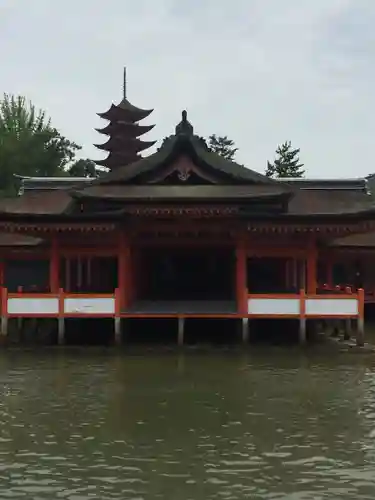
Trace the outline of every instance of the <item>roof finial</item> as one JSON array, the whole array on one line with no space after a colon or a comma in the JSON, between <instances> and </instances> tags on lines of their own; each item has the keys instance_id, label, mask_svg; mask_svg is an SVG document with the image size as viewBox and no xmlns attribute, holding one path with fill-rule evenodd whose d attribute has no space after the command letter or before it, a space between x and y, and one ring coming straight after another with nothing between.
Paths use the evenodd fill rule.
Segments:
<instances>
[{"instance_id":1,"label":"roof finial","mask_svg":"<svg viewBox=\"0 0 375 500\"><path fill-rule=\"evenodd\" d=\"M123 78L123 99L126 99L127 97L127 91L126 84L127 86L126 75L126 66L124 67Z\"/></svg>"},{"instance_id":2,"label":"roof finial","mask_svg":"<svg viewBox=\"0 0 375 500\"><path fill-rule=\"evenodd\" d=\"M187 111L183 109L182 114L182 120L176 127L175 135L185 135L192 136L193 134L193 127L189 121L187 119Z\"/></svg>"}]
</instances>

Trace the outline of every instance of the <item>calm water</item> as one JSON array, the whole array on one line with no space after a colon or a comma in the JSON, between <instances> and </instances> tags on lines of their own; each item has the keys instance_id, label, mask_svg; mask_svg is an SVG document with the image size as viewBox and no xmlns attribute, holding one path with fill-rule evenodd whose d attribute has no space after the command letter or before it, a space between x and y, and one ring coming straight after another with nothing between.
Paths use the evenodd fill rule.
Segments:
<instances>
[{"instance_id":1,"label":"calm water","mask_svg":"<svg viewBox=\"0 0 375 500\"><path fill-rule=\"evenodd\" d=\"M200 500L207 499L373 499L375 495L375 358L358 355L303 355L298 349L263 350L246 354L224 353L152 354L134 355L94 351L0 352L0 499L134 499Z\"/></svg>"}]
</instances>

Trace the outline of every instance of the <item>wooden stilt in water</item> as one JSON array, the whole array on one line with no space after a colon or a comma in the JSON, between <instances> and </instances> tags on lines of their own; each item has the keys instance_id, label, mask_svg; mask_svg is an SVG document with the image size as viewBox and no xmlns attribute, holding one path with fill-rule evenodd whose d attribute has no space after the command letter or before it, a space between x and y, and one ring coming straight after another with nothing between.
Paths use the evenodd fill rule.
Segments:
<instances>
[{"instance_id":1,"label":"wooden stilt in water","mask_svg":"<svg viewBox=\"0 0 375 500\"><path fill-rule=\"evenodd\" d=\"M349 318L345 320L344 336L344 340L350 340L352 333L352 322L351 318Z\"/></svg>"},{"instance_id":2,"label":"wooden stilt in water","mask_svg":"<svg viewBox=\"0 0 375 500\"><path fill-rule=\"evenodd\" d=\"M185 318L181 317L179 317L178 320L178 346L182 347L184 344L184 332L185 322Z\"/></svg>"},{"instance_id":3,"label":"wooden stilt in water","mask_svg":"<svg viewBox=\"0 0 375 500\"><path fill-rule=\"evenodd\" d=\"M360 317L359 316L357 324L356 341L357 346L362 347L364 346L364 319Z\"/></svg>"},{"instance_id":4,"label":"wooden stilt in water","mask_svg":"<svg viewBox=\"0 0 375 500\"><path fill-rule=\"evenodd\" d=\"M302 346L303 345L305 344L307 339L306 330L306 318L302 317L300 318L299 331L299 342Z\"/></svg>"},{"instance_id":5,"label":"wooden stilt in water","mask_svg":"<svg viewBox=\"0 0 375 500\"><path fill-rule=\"evenodd\" d=\"M64 292L62 288L61 287L58 291L59 310L58 323L58 345L64 345L65 343L65 325L64 308L65 310Z\"/></svg>"},{"instance_id":6,"label":"wooden stilt in water","mask_svg":"<svg viewBox=\"0 0 375 500\"><path fill-rule=\"evenodd\" d=\"M333 320L333 324L332 328L331 335L332 338L336 338L339 336L340 332L340 320Z\"/></svg>"},{"instance_id":7,"label":"wooden stilt in water","mask_svg":"<svg viewBox=\"0 0 375 500\"><path fill-rule=\"evenodd\" d=\"M358 316L357 325L356 342L357 346L362 347L364 346L364 300L365 298L363 289L359 289L358 292Z\"/></svg>"},{"instance_id":8,"label":"wooden stilt in water","mask_svg":"<svg viewBox=\"0 0 375 500\"><path fill-rule=\"evenodd\" d=\"M7 336L8 332L8 317L6 316L2 316L1 319L1 332L0 332L2 337L4 341Z\"/></svg>"},{"instance_id":9,"label":"wooden stilt in water","mask_svg":"<svg viewBox=\"0 0 375 500\"><path fill-rule=\"evenodd\" d=\"M302 346L306 343L306 294L305 289L301 289L300 292L300 312L299 333L299 342Z\"/></svg>"},{"instance_id":10,"label":"wooden stilt in water","mask_svg":"<svg viewBox=\"0 0 375 500\"><path fill-rule=\"evenodd\" d=\"M62 316L61 315L58 319L58 345L64 345L65 343L65 318Z\"/></svg>"},{"instance_id":11,"label":"wooden stilt in water","mask_svg":"<svg viewBox=\"0 0 375 500\"><path fill-rule=\"evenodd\" d=\"M242 321L242 340L243 344L248 344L249 340L249 319L247 318L242 318L241 323Z\"/></svg>"},{"instance_id":12,"label":"wooden stilt in water","mask_svg":"<svg viewBox=\"0 0 375 500\"><path fill-rule=\"evenodd\" d=\"M1 291L1 310L2 312L0 329L1 329L0 333L1 339L1 344L5 343L8 332L8 317L7 313L8 309L8 293L6 288L1 288L0 293Z\"/></svg>"},{"instance_id":13,"label":"wooden stilt in water","mask_svg":"<svg viewBox=\"0 0 375 500\"><path fill-rule=\"evenodd\" d=\"M120 346L122 344L121 327L121 317L115 317L114 320L114 343L116 346Z\"/></svg>"}]
</instances>

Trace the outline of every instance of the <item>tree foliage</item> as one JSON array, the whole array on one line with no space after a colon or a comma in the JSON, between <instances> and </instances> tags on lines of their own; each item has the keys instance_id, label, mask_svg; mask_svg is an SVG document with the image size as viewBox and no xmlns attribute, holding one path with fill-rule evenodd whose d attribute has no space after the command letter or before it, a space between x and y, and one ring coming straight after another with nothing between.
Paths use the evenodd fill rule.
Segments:
<instances>
[{"instance_id":1,"label":"tree foliage","mask_svg":"<svg viewBox=\"0 0 375 500\"><path fill-rule=\"evenodd\" d=\"M290 141L285 141L283 144L279 145L276 151L276 158L273 163L267 162L266 176L278 178L299 178L304 177L305 173L304 166L300 161L299 157L300 149L293 149Z\"/></svg>"},{"instance_id":2,"label":"tree foliage","mask_svg":"<svg viewBox=\"0 0 375 500\"><path fill-rule=\"evenodd\" d=\"M234 160L236 153L239 149L235 147L234 141L230 139L226 136L218 136L215 134L209 136L207 143L208 148L210 151L220 155L229 160Z\"/></svg>"},{"instance_id":3,"label":"tree foliage","mask_svg":"<svg viewBox=\"0 0 375 500\"><path fill-rule=\"evenodd\" d=\"M66 175L66 168L73 160L80 147L60 134L58 130L51 126L51 122L44 111L38 109L24 97L5 94L0 102L0 189L2 194L9 195L15 194L17 190L17 182L13 174L25 176L61 176Z\"/></svg>"},{"instance_id":4,"label":"tree foliage","mask_svg":"<svg viewBox=\"0 0 375 500\"><path fill-rule=\"evenodd\" d=\"M108 171L104 169L98 168L94 161L90 159L79 159L69 166L67 170L68 175L74 177L78 177L97 178L102 176Z\"/></svg>"}]
</instances>

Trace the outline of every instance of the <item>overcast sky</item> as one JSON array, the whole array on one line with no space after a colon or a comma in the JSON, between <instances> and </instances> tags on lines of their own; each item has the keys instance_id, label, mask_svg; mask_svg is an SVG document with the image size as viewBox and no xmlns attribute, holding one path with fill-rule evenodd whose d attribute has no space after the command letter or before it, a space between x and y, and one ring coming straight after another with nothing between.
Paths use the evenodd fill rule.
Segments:
<instances>
[{"instance_id":1,"label":"overcast sky","mask_svg":"<svg viewBox=\"0 0 375 500\"><path fill-rule=\"evenodd\" d=\"M100 159L104 154L92 146L105 138L93 130L105 124L95 115L121 99L123 65L128 67L128 98L134 105L155 110L146 122L157 125L147 138L159 140L173 132L185 107L197 134L206 136L212 133L227 135L235 141L239 149L237 159L253 170L264 171L267 159L272 160L278 143L288 140L301 149L301 156L310 177L355 177L375 172L375 0L187 0L0 0L0 92L24 94L39 107L46 109L56 127L65 135L83 146L82 156Z\"/></svg>"}]
</instances>

